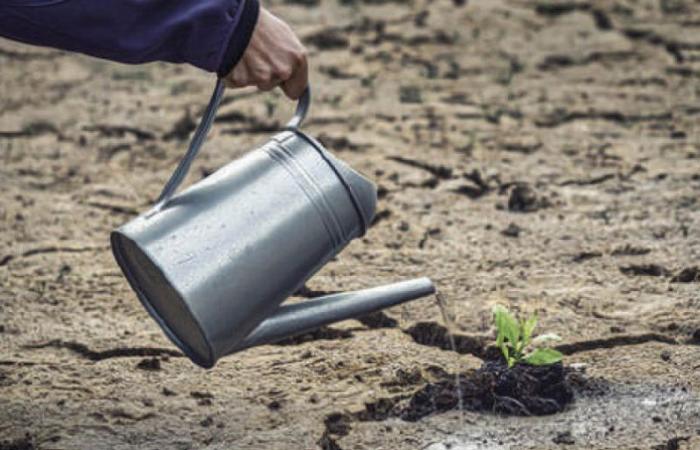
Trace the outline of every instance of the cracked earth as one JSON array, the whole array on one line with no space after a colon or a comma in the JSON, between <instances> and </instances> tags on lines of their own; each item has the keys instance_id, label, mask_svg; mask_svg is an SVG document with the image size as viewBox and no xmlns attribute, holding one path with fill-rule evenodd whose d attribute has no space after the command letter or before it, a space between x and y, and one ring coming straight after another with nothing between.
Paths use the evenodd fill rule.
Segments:
<instances>
[{"instance_id":1,"label":"cracked earth","mask_svg":"<svg viewBox=\"0 0 700 450\"><path fill-rule=\"evenodd\" d=\"M378 182L380 200L373 228L313 277L295 300L420 276L431 276L448 300L456 331L454 352L434 299L426 299L231 356L207 372L194 366L171 345L141 307L110 256L107 233L150 206L179 159L214 84L211 77L190 68L160 64L132 67L0 40L0 448L76 449L431 449L700 449L700 128L700 5L692 0L587 1L459 0L281 0L265 2L301 34L311 53L314 100L305 129L342 158ZM489 312L496 302L540 317L540 331L557 333L564 339L557 345L576 379L573 403L562 413L538 417L505 417L489 411L456 411L453 399L436 399L434 409L416 414L417 399L454 379L454 373L473 374L493 351ZM228 92L207 144L193 166L192 183L259 144L285 122L293 107L277 93Z\"/></svg>"}]
</instances>

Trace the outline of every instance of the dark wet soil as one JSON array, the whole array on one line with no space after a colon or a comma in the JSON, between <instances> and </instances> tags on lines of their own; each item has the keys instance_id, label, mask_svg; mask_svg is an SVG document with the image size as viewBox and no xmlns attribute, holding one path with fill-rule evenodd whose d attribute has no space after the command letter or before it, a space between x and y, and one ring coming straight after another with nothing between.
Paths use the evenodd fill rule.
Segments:
<instances>
[{"instance_id":1,"label":"dark wet soil","mask_svg":"<svg viewBox=\"0 0 700 450\"><path fill-rule=\"evenodd\" d=\"M564 366L560 363L548 366L517 365L511 368L501 361L488 361L479 370L461 374L459 388L462 394L465 409L472 411L480 411L511 415L545 415L560 412L573 400L573 391L569 384ZM458 408L458 399L456 382L453 378L429 385L417 392L411 399L408 407L399 415L402 419L410 421L418 420L428 415Z\"/></svg>"}]
</instances>

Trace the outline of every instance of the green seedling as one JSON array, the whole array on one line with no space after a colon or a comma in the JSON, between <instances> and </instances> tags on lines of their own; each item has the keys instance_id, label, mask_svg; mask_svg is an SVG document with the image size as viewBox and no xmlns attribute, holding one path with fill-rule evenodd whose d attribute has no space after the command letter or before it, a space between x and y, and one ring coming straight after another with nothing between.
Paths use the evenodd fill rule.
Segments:
<instances>
[{"instance_id":1,"label":"green seedling","mask_svg":"<svg viewBox=\"0 0 700 450\"><path fill-rule=\"evenodd\" d=\"M543 334L533 340L532 335L537 323L537 315L532 315L527 320L517 319L504 307L497 304L493 309L494 322L497 329L497 337L496 344L502 353L509 368L521 363L539 366L554 364L562 360L563 354L554 349L542 347L531 349L531 348L548 341L561 339L555 334Z\"/></svg>"}]
</instances>

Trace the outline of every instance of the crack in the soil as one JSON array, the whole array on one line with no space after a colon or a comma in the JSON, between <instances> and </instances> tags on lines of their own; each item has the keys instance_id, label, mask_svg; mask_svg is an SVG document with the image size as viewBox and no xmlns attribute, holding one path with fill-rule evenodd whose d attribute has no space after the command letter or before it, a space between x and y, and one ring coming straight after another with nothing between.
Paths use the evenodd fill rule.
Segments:
<instances>
[{"instance_id":1,"label":"crack in the soil","mask_svg":"<svg viewBox=\"0 0 700 450\"><path fill-rule=\"evenodd\" d=\"M538 64L538 70L545 71L553 70L564 67L579 66L595 63L607 64L610 63L617 63L633 59L638 59L641 57L638 53L631 51L603 51L599 52L595 52L579 57L574 57L564 54L555 54L547 56L542 62Z\"/></svg>"},{"instance_id":2,"label":"crack in the soil","mask_svg":"<svg viewBox=\"0 0 700 450\"><path fill-rule=\"evenodd\" d=\"M453 178L453 173L452 168L442 165L436 165L400 156L390 156L386 158L401 164L426 171L435 177L441 180L444 180Z\"/></svg>"},{"instance_id":3,"label":"crack in the soil","mask_svg":"<svg viewBox=\"0 0 700 450\"><path fill-rule=\"evenodd\" d=\"M599 9L595 8L589 3L563 2L565 3L538 3L535 8L536 13L544 16L555 17L562 15L579 11L582 12L588 12L591 14L597 28L601 30L610 30L614 28L611 20L605 12Z\"/></svg>"},{"instance_id":4,"label":"crack in the soil","mask_svg":"<svg viewBox=\"0 0 700 450\"><path fill-rule=\"evenodd\" d=\"M139 212L137 209L125 206L98 202L89 202L85 204L98 209L106 210L116 214L121 214L131 216L135 216L139 214Z\"/></svg>"},{"instance_id":5,"label":"crack in the soil","mask_svg":"<svg viewBox=\"0 0 700 450\"><path fill-rule=\"evenodd\" d=\"M24 345L23 348L30 349L39 349L50 348L67 349L77 354L86 359L96 362L112 358L145 357L167 356L170 357L185 357L182 353L171 349L150 347L121 347L100 351L91 350L87 345L73 341L65 341L57 339L42 343Z\"/></svg>"},{"instance_id":6,"label":"crack in the soil","mask_svg":"<svg viewBox=\"0 0 700 450\"><path fill-rule=\"evenodd\" d=\"M35 121L37 122L32 122L24 126L19 131L0 131L0 138L12 138L31 137L40 136L46 134L55 134L60 140L63 136L54 124L44 121Z\"/></svg>"},{"instance_id":7,"label":"crack in the soil","mask_svg":"<svg viewBox=\"0 0 700 450\"><path fill-rule=\"evenodd\" d=\"M536 118L534 122L536 126L546 128L553 128L568 123L581 120L601 120L610 122L625 126L635 123L663 121L669 121L673 119L673 114L669 112L642 114L626 114L619 111L598 111L594 110L588 111L569 111L562 109L557 109L552 114L542 117Z\"/></svg>"},{"instance_id":8,"label":"crack in the soil","mask_svg":"<svg viewBox=\"0 0 700 450\"><path fill-rule=\"evenodd\" d=\"M679 64L683 63L685 60L681 51L682 48L694 48L694 44L688 44L668 39L650 30L644 29L629 28L620 30L623 35L633 41L643 41L651 45L661 47L670 55L674 58L675 62Z\"/></svg>"},{"instance_id":9,"label":"crack in the soil","mask_svg":"<svg viewBox=\"0 0 700 450\"><path fill-rule=\"evenodd\" d=\"M76 247L78 248L66 247L50 246L48 247L42 247L28 250L18 255L6 255L0 259L0 267L6 265L17 257L29 257L40 254L64 252L69 253L77 253L104 250L110 248L105 246L89 247Z\"/></svg>"},{"instance_id":10,"label":"crack in the soil","mask_svg":"<svg viewBox=\"0 0 700 450\"><path fill-rule=\"evenodd\" d=\"M451 168L443 165L437 165L413 159L397 156L389 156L388 159L410 167L428 172L432 177L420 183L404 183L400 186L404 188L409 187L435 189L442 181L463 179L468 180L470 184L462 185L452 189L451 191L468 197L472 199L477 199L494 190L489 181L495 181L500 188L501 184L497 177L484 178L478 169L474 169L470 172L466 172L459 174L455 174ZM381 219L375 218L375 223Z\"/></svg>"},{"instance_id":11,"label":"crack in the soil","mask_svg":"<svg viewBox=\"0 0 700 450\"><path fill-rule=\"evenodd\" d=\"M618 30L621 34L632 41L641 41L653 46L659 47L666 51L673 58L675 62L679 64L683 63L685 59L682 53L684 49L696 50L700 48L700 44L696 43L680 42L663 36L649 29L629 28L623 28ZM551 17L555 17L566 14L579 11L590 12L597 28L606 31L615 30L615 27L607 14L603 11L594 7L589 3L580 3L568 2L566 3L542 3L537 5L535 10L538 14Z\"/></svg>"},{"instance_id":12,"label":"crack in the soil","mask_svg":"<svg viewBox=\"0 0 700 450\"><path fill-rule=\"evenodd\" d=\"M606 349L623 346L637 345L652 342L656 342L674 345L682 345L676 338L658 333L645 333L636 335L621 335L557 345L554 348L566 355L572 355L576 353L600 349ZM409 336L418 344L450 351L453 350L449 340L448 330L435 322L420 322L415 325L402 331ZM469 354L481 359L496 359L499 350L490 342L494 340L486 336L472 336L453 333L456 352L460 354Z\"/></svg>"},{"instance_id":13,"label":"crack in the soil","mask_svg":"<svg viewBox=\"0 0 700 450\"><path fill-rule=\"evenodd\" d=\"M453 333L455 348L452 347L448 330L435 322L419 322L411 327L402 331L413 339L416 344L438 348L444 350L453 350L460 354L469 354L477 357L483 359L487 356L487 342L491 340L484 336L471 336Z\"/></svg>"},{"instance_id":14,"label":"crack in the soil","mask_svg":"<svg viewBox=\"0 0 700 450\"><path fill-rule=\"evenodd\" d=\"M624 346L637 345L652 342L656 342L674 345L680 345L678 340L669 336L657 333L646 333L638 335L622 335L576 342L568 344L560 344L554 347L557 350L566 355L570 355L581 352L602 349L607 349Z\"/></svg>"},{"instance_id":15,"label":"crack in the soil","mask_svg":"<svg viewBox=\"0 0 700 450\"><path fill-rule=\"evenodd\" d=\"M96 132L101 135L107 137L114 137L123 138L125 135L130 134L140 141L153 140L157 137L151 132L139 129L135 127L120 125L110 125L100 124L98 125L91 125L82 127L84 131Z\"/></svg>"}]
</instances>

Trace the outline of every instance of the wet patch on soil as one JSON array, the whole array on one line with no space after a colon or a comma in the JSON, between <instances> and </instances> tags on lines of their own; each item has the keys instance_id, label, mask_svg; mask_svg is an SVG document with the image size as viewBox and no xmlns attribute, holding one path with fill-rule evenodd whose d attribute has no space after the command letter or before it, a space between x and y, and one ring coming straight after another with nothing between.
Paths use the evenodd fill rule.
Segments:
<instances>
[{"instance_id":1,"label":"wet patch on soil","mask_svg":"<svg viewBox=\"0 0 700 450\"><path fill-rule=\"evenodd\" d=\"M460 374L458 388L455 376L440 370L429 370L437 381L425 385L412 394L403 394L366 403L364 410L352 413L334 413L327 416L324 422L326 429L321 441L328 443L333 441L333 436L345 436L351 431L353 422L373 422L396 418L406 422L415 422L430 416L459 409L460 389L464 409L468 411L520 416L547 415L563 411L574 398L571 377L578 377L573 383L578 386L586 385L585 378L565 368L561 363L545 366L517 365L510 369L502 360L484 362L481 368ZM411 386L422 384L425 380L420 371L408 372L401 371L392 385Z\"/></svg>"},{"instance_id":2,"label":"wet patch on soil","mask_svg":"<svg viewBox=\"0 0 700 450\"><path fill-rule=\"evenodd\" d=\"M531 417L503 419L498 420L495 416L482 416L477 424L469 421L453 428L450 436L424 448L432 450L470 450L478 448L490 450L514 448L549 448L555 445L604 446L613 442L615 448L682 448L677 445L691 436L700 436L697 418L700 413L700 399L684 386L652 385L637 385L607 382L601 379L592 379L579 386L574 385L576 400L572 406L557 416L557 421L548 420L544 417ZM645 443L654 438L658 442L664 442L660 446L640 447L640 430L643 430Z\"/></svg>"}]
</instances>

